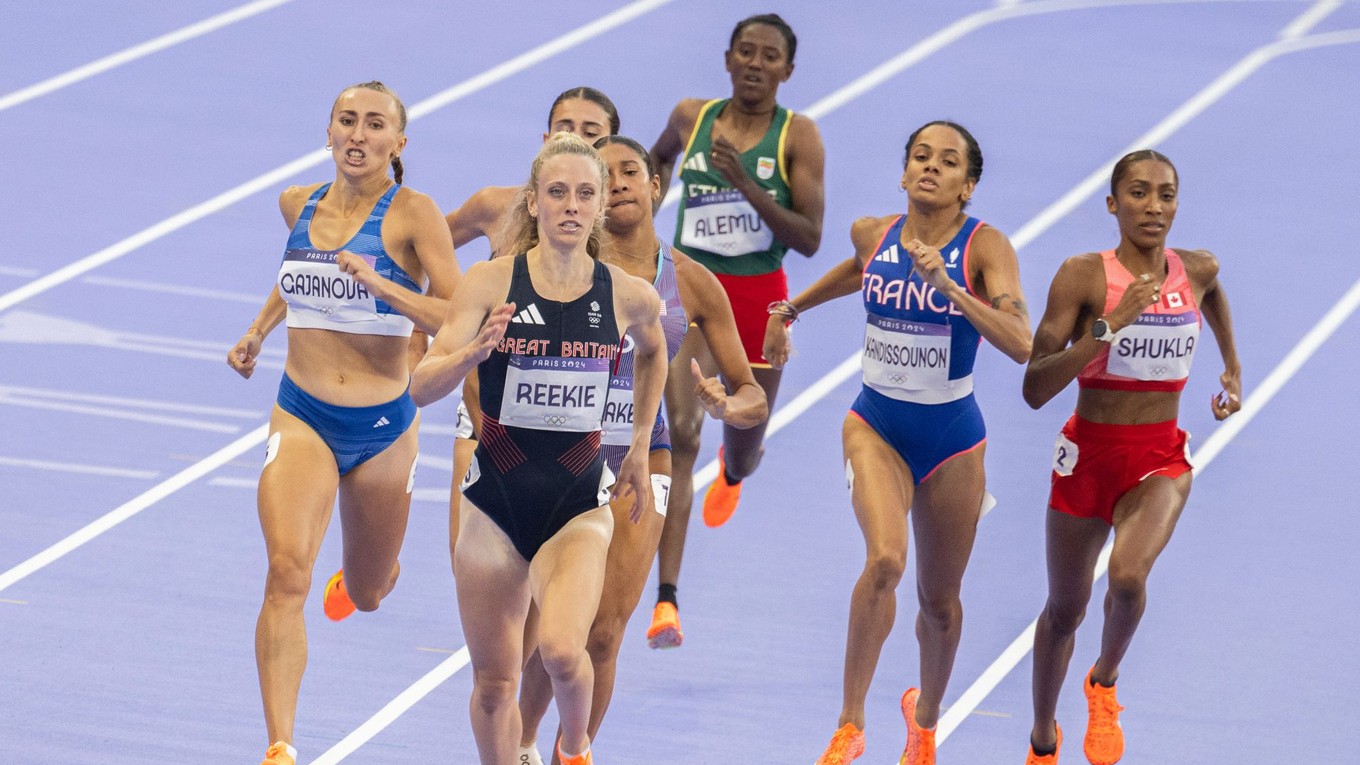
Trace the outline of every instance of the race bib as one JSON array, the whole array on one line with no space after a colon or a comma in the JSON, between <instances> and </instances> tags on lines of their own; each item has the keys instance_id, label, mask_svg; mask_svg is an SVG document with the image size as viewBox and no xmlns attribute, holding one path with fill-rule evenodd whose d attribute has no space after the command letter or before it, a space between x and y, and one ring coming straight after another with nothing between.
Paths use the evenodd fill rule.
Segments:
<instances>
[{"instance_id":1,"label":"race bib","mask_svg":"<svg viewBox=\"0 0 1360 765\"><path fill-rule=\"evenodd\" d=\"M1077 464L1079 456L1079 447L1060 432L1055 443L1052 469L1058 476L1071 476Z\"/></svg>"},{"instance_id":2,"label":"race bib","mask_svg":"<svg viewBox=\"0 0 1360 765\"><path fill-rule=\"evenodd\" d=\"M633 424L633 381L631 377L627 378L614 377L610 380L608 398L604 410L602 427L603 431L601 443L605 445L626 447L631 444Z\"/></svg>"},{"instance_id":3,"label":"race bib","mask_svg":"<svg viewBox=\"0 0 1360 765\"><path fill-rule=\"evenodd\" d=\"M948 324L923 323L870 315L866 325L863 359L864 382L884 395L894 397L894 391L933 389L942 389L948 386L952 329Z\"/></svg>"},{"instance_id":4,"label":"race bib","mask_svg":"<svg viewBox=\"0 0 1360 765\"><path fill-rule=\"evenodd\" d=\"M1118 332L1110 349L1106 370L1111 374L1133 379L1149 381L1178 380L1188 377L1200 329L1197 315L1193 310L1178 314L1144 314L1139 316L1136 322Z\"/></svg>"},{"instance_id":5,"label":"race bib","mask_svg":"<svg viewBox=\"0 0 1360 765\"><path fill-rule=\"evenodd\" d=\"M508 360L500 420L503 425L542 430L585 432L599 430L606 402L609 382L610 358L568 358L553 356L535 356L511 355Z\"/></svg>"},{"instance_id":6,"label":"race bib","mask_svg":"<svg viewBox=\"0 0 1360 765\"><path fill-rule=\"evenodd\" d=\"M377 315L376 298L361 284L355 281L351 275L341 272L336 264L337 252L303 248L287 249L278 280L279 293L292 310L306 312L332 322L351 322L374 321ZM361 256L373 266L377 258L370 256Z\"/></svg>"},{"instance_id":7,"label":"race bib","mask_svg":"<svg viewBox=\"0 0 1360 765\"><path fill-rule=\"evenodd\" d=\"M773 233L741 192L732 190L689 197L684 211L681 244L687 247L727 257L735 257L769 250L773 243Z\"/></svg>"}]
</instances>

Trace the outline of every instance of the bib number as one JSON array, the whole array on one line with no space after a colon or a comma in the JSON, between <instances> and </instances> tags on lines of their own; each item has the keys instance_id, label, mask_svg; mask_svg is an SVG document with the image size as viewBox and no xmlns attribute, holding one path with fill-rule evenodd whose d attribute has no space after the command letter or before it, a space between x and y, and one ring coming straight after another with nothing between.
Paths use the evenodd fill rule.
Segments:
<instances>
[{"instance_id":1,"label":"bib number","mask_svg":"<svg viewBox=\"0 0 1360 765\"><path fill-rule=\"evenodd\" d=\"M680 243L686 247L726 257L735 257L769 250L773 244L773 234L755 209L741 192L733 190L693 196L686 201Z\"/></svg>"},{"instance_id":2,"label":"bib number","mask_svg":"<svg viewBox=\"0 0 1360 765\"><path fill-rule=\"evenodd\" d=\"M886 395L892 396L891 390L943 389L948 386L952 332L950 325L907 321L885 317L870 315L866 325L863 359L864 381L871 387Z\"/></svg>"},{"instance_id":3,"label":"bib number","mask_svg":"<svg viewBox=\"0 0 1360 765\"><path fill-rule=\"evenodd\" d=\"M1107 371L1113 375L1144 381L1179 380L1188 376L1199 335L1198 317L1193 311L1179 314L1143 314L1132 324L1120 331L1115 338L1109 353Z\"/></svg>"},{"instance_id":4,"label":"bib number","mask_svg":"<svg viewBox=\"0 0 1360 765\"><path fill-rule=\"evenodd\" d=\"M1077 445L1060 433L1054 447L1053 470L1058 476L1071 476L1078 462L1079 452Z\"/></svg>"},{"instance_id":5,"label":"bib number","mask_svg":"<svg viewBox=\"0 0 1360 765\"><path fill-rule=\"evenodd\" d=\"M337 252L306 248L288 249L278 280L279 293L291 307L309 309L329 321L346 323L374 320L377 311L376 298L350 275L340 271L336 264ZM372 264L377 260L369 256L361 256Z\"/></svg>"},{"instance_id":6,"label":"bib number","mask_svg":"<svg viewBox=\"0 0 1360 765\"><path fill-rule=\"evenodd\" d=\"M512 355L508 361L501 411L501 422L506 425L543 430L582 432L599 430L606 403L610 360L602 358L576 358Z\"/></svg>"}]
</instances>

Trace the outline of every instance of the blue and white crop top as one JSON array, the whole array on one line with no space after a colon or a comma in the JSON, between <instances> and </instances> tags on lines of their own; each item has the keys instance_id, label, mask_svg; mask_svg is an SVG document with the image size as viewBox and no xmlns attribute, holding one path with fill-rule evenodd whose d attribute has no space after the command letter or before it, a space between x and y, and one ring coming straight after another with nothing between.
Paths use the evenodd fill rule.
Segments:
<instances>
[{"instance_id":1,"label":"blue and white crop top","mask_svg":"<svg viewBox=\"0 0 1360 765\"><path fill-rule=\"evenodd\" d=\"M332 185L326 182L308 198L290 234L277 281L279 293L288 306L287 323L288 328L313 328L355 334L410 337L414 326L412 321L372 294L350 275L340 271L336 263L337 254L343 250L361 256L383 277L418 294L424 290L385 252L381 231L383 220L400 185L394 185L380 198L359 230L346 244L336 250L320 250L313 246L309 231L316 205Z\"/></svg>"},{"instance_id":2,"label":"blue and white crop top","mask_svg":"<svg viewBox=\"0 0 1360 765\"><path fill-rule=\"evenodd\" d=\"M915 271L910 255L901 251L900 240L907 216L902 215L888 228L862 274L862 294L867 317L862 365L865 385L892 399L923 404L939 404L961 399L972 392L974 359L982 336L956 305L942 296ZM958 232L941 250L949 278L974 297L969 275L971 241L983 222L969 216Z\"/></svg>"}]
</instances>

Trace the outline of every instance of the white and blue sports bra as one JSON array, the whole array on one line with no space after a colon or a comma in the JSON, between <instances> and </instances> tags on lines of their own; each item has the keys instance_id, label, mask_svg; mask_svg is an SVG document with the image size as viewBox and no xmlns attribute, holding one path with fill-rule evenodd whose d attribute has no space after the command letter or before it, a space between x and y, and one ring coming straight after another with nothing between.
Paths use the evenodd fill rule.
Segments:
<instances>
[{"instance_id":1,"label":"white and blue sports bra","mask_svg":"<svg viewBox=\"0 0 1360 765\"><path fill-rule=\"evenodd\" d=\"M384 217L400 185L394 185L380 198L359 230L346 244L336 250L319 250L312 244L309 231L316 205L332 185L328 183L319 187L308 199L290 234L277 281L280 294L288 306L287 326L291 328L316 328L354 334L410 337L414 326L412 320L372 294L351 276L339 270L336 261L339 251L349 251L364 258L383 277L418 294L424 290L386 253L382 240L381 229Z\"/></svg>"}]
</instances>

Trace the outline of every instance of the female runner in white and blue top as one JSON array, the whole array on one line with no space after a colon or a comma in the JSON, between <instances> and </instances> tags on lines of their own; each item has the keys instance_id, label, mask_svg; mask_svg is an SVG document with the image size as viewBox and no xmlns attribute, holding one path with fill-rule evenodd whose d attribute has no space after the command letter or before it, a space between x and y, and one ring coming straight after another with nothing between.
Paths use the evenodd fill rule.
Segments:
<instances>
[{"instance_id":1,"label":"female runner in white and blue top","mask_svg":"<svg viewBox=\"0 0 1360 765\"><path fill-rule=\"evenodd\" d=\"M440 210L428 196L400 186L406 115L399 98L379 82L346 88L334 103L327 135L336 170L334 182L284 190L279 205L291 232L277 282L249 330L228 354L228 364L246 379L252 375L264 338L287 317L288 350L258 490L258 508L268 556L268 576L256 633L256 657L270 743L264 765L294 765L293 728L299 687L307 656L303 608L316 558L338 494L343 525L345 606L373 611L396 582L398 554L405 534L416 455L418 414L410 397L406 348L415 325L433 333L441 323L459 275L452 244ZM343 594L338 575L331 590Z\"/></svg>"},{"instance_id":2,"label":"female runner in white and blue top","mask_svg":"<svg viewBox=\"0 0 1360 765\"><path fill-rule=\"evenodd\" d=\"M984 497L985 427L972 393L973 360L981 337L987 339L1019 364L1028 360L1031 332L1020 287L1016 255L1005 235L963 212L982 171L982 154L971 134L954 123L931 122L908 139L901 185L908 197L907 214L858 219L851 230L856 253L790 302L771 304L767 345L776 348L772 363L783 364L789 351L785 323L802 311L836 297L861 292L867 314L864 348L864 388L844 421L843 442L852 503L867 544L866 564L852 595L840 728L818 763L829 765L849 762L863 752L864 701L882 648L895 620L895 590L906 565L909 512L917 541L921 690L909 689L902 699L909 737L902 763L921 765L934 762L934 730L960 636L962 613L959 595Z\"/></svg>"}]
</instances>

